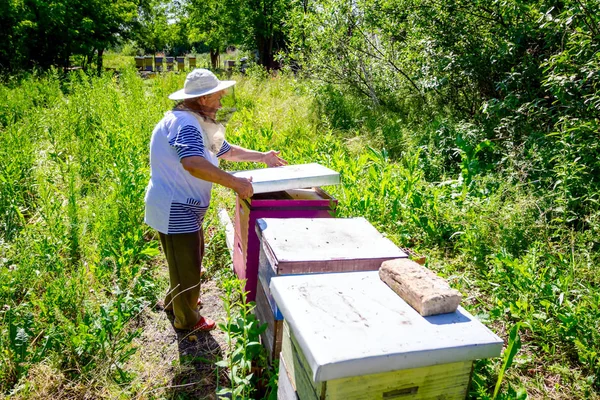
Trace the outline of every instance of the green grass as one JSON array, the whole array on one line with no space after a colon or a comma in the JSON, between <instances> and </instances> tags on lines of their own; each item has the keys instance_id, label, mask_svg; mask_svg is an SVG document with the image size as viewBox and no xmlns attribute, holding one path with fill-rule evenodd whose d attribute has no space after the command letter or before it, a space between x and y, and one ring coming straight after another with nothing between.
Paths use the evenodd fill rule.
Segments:
<instances>
[{"instance_id":1,"label":"green grass","mask_svg":"<svg viewBox=\"0 0 600 400\"><path fill-rule=\"evenodd\" d=\"M143 196L148 177L148 145L152 128L170 106L167 95L182 86L184 75L166 74L144 81L128 68L118 76L89 77L75 72L62 81L54 74L13 79L0 87L5 102L0 107L0 360L0 393L30 399L52 382L74 397L87 393L99 398L133 397L153 382L138 383L134 366L127 367L142 320L136 316L161 295L166 282L155 266L161 258L155 234L143 224ZM273 78L253 72L235 87L236 112L228 123L228 141L258 150L277 149L292 163L317 162L341 172L342 186L325 188L339 200L339 216L363 216L399 245L412 247L428 257L428 266L449 280L465 296L464 306L506 340L518 322L521 348L504 374L499 397L514 398L521 387L532 397L567 398L598 398L600 359L600 279L595 271L599 258L597 238L600 227L599 215L589 215L586 230L575 230L548 217L548 199L527 185L490 170L478 169L468 148L458 151L454 165L446 166L440 154L453 150L427 133L439 129L439 121L417 128L376 110L364 112L364 105L336 89L286 77ZM491 398L504 362L501 358L477 362L471 392L472 398ZM208 223L216 224L215 205L231 206L232 196L228 190L217 190ZM213 274L227 261L214 250L205 262ZM222 249L222 233L208 237L208 248ZM252 164L223 164L228 169L252 168Z\"/></svg>"}]
</instances>

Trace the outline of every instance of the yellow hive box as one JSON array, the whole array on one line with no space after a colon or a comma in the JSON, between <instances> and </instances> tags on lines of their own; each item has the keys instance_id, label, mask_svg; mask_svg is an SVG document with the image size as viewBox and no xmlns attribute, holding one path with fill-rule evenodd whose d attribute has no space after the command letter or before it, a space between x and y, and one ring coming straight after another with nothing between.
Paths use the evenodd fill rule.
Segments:
<instances>
[{"instance_id":1,"label":"yellow hive box","mask_svg":"<svg viewBox=\"0 0 600 400\"><path fill-rule=\"evenodd\" d=\"M466 361L420 368L396 371L337 379L323 382L314 382L311 377L312 371L297 343L290 334L288 326L284 321L282 349L279 374L286 374L290 384L297 397L302 400L320 400L324 399L355 400L361 399L368 400L383 400L400 399L405 400L438 399L452 400L466 398L472 367L472 361ZM296 398L279 396L279 400L291 400ZM285 380L280 378L282 389L285 388Z\"/></svg>"},{"instance_id":2,"label":"yellow hive box","mask_svg":"<svg viewBox=\"0 0 600 400\"><path fill-rule=\"evenodd\" d=\"M500 356L503 341L461 307L453 313L423 317L399 297L380 279L377 271L338 273L278 276L271 279L270 289L284 317L280 372L280 382L289 384L281 390L280 400L294 399L309 400L335 399L339 400L376 399L464 399L467 395L473 360Z\"/></svg>"}]
</instances>

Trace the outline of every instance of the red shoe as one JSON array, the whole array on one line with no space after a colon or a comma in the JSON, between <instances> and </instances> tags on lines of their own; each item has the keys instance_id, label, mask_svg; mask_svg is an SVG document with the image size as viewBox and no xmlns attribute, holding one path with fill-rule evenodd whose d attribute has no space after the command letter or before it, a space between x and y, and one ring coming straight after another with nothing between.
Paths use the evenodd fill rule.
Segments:
<instances>
[{"instance_id":1,"label":"red shoe","mask_svg":"<svg viewBox=\"0 0 600 400\"><path fill-rule=\"evenodd\" d=\"M198 331L196 330L203 331L210 331L214 329L215 329L216 325L215 321L212 320L201 316L200 319L192 329L192 331Z\"/></svg>"}]
</instances>

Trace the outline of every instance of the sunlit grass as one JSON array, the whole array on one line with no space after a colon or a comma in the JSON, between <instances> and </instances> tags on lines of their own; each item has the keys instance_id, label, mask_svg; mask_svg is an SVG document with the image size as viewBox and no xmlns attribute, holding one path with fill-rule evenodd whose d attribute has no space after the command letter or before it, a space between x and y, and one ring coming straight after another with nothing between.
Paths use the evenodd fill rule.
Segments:
<instances>
[{"instance_id":1,"label":"sunlit grass","mask_svg":"<svg viewBox=\"0 0 600 400\"><path fill-rule=\"evenodd\" d=\"M143 196L148 177L148 145L153 126L172 105L166 96L182 86L184 74L166 74L145 81L127 68L117 76L90 77L76 73L61 81L58 74L24 79L0 86L0 91L7 99L0 107L0 364L0 391L28 398L58 388L76 397L86 393L95 397L133 396L154 384L137 379L135 363L127 364L139 332L134 326L135 315L162 295L167 276L156 271L157 260L161 260L155 233L143 224ZM331 104L331 89L285 76L273 77L252 73L239 81L226 104L237 109L227 123L228 141L257 150L277 149L292 163L318 162L340 172L343 185L325 188L339 200L340 217L364 216L398 245L411 247L428 257L428 266L445 277L464 294L464 305L506 340L511 327L520 321L523 346L504 380L515 389L522 386L534 397L597 398L600 344L600 281L595 271L599 258L595 233L600 227L598 216L589 216L589 230L575 231L547 220L544 198L494 172L484 173L470 170L465 157L450 169L440 168L439 154L450 149L421 144L431 126L415 130L376 110L364 111L361 104L344 95ZM477 362L472 389L473 398L490 398L501 360ZM212 275L226 265L221 231L206 240L210 251L205 265ZM207 223L214 227L217 207L233 208L233 195L228 189L216 188ZM397 129L399 137L394 152L383 148ZM255 164L221 164L228 169L255 168ZM346 127L334 122L331 115L347 119Z\"/></svg>"}]
</instances>

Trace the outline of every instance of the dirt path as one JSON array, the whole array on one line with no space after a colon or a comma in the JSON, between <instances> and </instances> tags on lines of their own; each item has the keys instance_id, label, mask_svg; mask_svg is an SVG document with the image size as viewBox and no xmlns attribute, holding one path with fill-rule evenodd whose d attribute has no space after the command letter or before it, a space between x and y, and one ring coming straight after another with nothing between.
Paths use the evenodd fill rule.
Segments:
<instances>
[{"instance_id":1,"label":"dirt path","mask_svg":"<svg viewBox=\"0 0 600 400\"><path fill-rule=\"evenodd\" d=\"M137 340L138 351L129 364L138 375L132 385L140 385L137 398L144 399L166 398L171 399L216 399L217 387L229 384L224 371L217 369L214 363L224 358L226 343L226 335L217 328L210 332L197 332L192 335L186 332L177 331L172 327L173 317L171 313L158 310L148 310L142 322L144 332ZM201 298L203 303L202 314L222 323L225 316L222 304L220 289L214 281L203 282Z\"/></svg>"}]
</instances>

